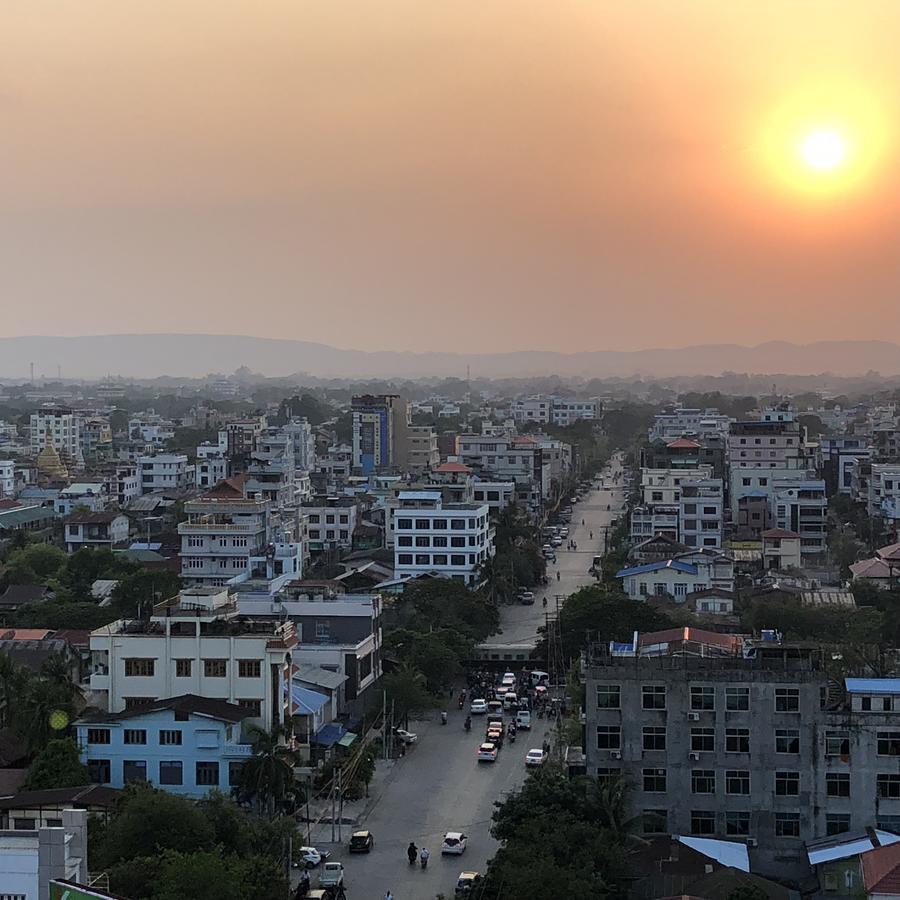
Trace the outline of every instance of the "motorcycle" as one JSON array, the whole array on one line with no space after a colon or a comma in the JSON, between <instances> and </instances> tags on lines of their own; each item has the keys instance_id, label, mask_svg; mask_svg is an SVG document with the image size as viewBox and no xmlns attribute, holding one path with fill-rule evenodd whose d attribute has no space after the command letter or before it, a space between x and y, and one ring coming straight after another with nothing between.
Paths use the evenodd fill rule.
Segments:
<instances>
[{"instance_id":1,"label":"motorcycle","mask_svg":"<svg viewBox=\"0 0 900 900\"><path fill-rule=\"evenodd\" d=\"M441 724L446 726L448 718L447 713L447 712L442 710L441 715Z\"/></svg>"},{"instance_id":2,"label":"motorcycle","mask_svg":"<svg viewBox=\"0 0 900 900\"><path fill-rule=\"evenodd\" d=\"M508 740L509 738L510 743L514 743L516 738L516 733L511 731L508 735Z\"/></svg>"},{"instance_id":3,"label":"motorcycle","mask_svg":"<svg viewBox=\"0 0 900 900\"><path fill-rule=\"evenodd\" d=\"M472 724L471 717L467 717L464 723L464 728L467 733L470 732Z\"/></svg>"},{"instance_id":4,"label":"motorcycle","mask_svg":"<svg viewBox=\"0 0 900 900\"><path fill-rule=\"evenodd\" d=\"M458 700L458 709L461 710L463 709L465 702L465 698L464 694L461 694Z\"/></svg>"}]
</instances>

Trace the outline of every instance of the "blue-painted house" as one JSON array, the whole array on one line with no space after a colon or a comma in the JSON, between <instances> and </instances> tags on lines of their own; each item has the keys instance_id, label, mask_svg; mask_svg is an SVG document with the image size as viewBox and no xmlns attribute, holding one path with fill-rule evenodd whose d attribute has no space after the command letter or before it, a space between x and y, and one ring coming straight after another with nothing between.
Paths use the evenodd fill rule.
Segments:
<instances>
[{"instance_id":1,"label":"blue-painted house","mask_svg":"<svg viewBox=\"0 0 900 900\"><path fill-rule=\"evenodd\" d=\"M92 781L118 789L133 781L146 781L161 789L192 798L201 798L214 788L227 793L240 782L241 768L254 751L243 731L243 721L252 715L252 711L225 701L188 694L173 698L155 701L115 714L104 713L81 719L74 724L82 759L90 771Z\"/></svg>"}]
</instances>

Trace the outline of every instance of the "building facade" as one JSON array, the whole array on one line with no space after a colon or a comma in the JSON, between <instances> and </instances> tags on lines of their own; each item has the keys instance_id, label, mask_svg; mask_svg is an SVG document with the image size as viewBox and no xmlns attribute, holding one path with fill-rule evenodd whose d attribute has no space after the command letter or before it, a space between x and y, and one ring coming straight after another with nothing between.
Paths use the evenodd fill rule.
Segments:
<instances>
[{"instance_id":1,"label":"building facade","mask_svg":"<svg viewBox=\"0 0 900 900\"><path fill-rule=\"evenodd\" d=\"M406 463L408 452L409 411L407 402L397 395L364 395L353 397L351 402L353 442L352 447L353 469L364 475L402 467Z\"/></svg>"}]
</instances>

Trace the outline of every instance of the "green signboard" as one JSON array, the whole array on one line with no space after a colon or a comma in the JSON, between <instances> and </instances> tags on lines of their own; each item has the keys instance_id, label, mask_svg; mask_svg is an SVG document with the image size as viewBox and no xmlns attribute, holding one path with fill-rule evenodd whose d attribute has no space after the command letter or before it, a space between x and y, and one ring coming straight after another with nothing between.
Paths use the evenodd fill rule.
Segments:
<instances>
[{"instance_id":1,"label":"green signboard","mask_svg":"<svg viewBox=\"0 0 900 900\"><path fill-rule=\"evenodd\" d=\"M50 880L50 900L120 900L111 894L93 888L71 884L64 881Z\"/></svg>"}]
</instances>

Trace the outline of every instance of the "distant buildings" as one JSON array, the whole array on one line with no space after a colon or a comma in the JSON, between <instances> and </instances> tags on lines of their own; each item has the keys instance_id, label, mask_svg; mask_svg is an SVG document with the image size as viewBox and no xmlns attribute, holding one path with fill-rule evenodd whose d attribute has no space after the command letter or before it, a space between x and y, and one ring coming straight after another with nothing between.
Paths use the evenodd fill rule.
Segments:
<instances>
[{"instance_id":1,"label":"distant buildings","mask_svg":"<svg viewBox=\"0 0 900 900\"><path fill-rule=\"evenodd\" d=\"M409 411L407 401L396 395L363 395L353 397L351 403L353 437L352 452L353 469L363 475L404 467L408 452Z\"/></svg>"}]
</instances>

